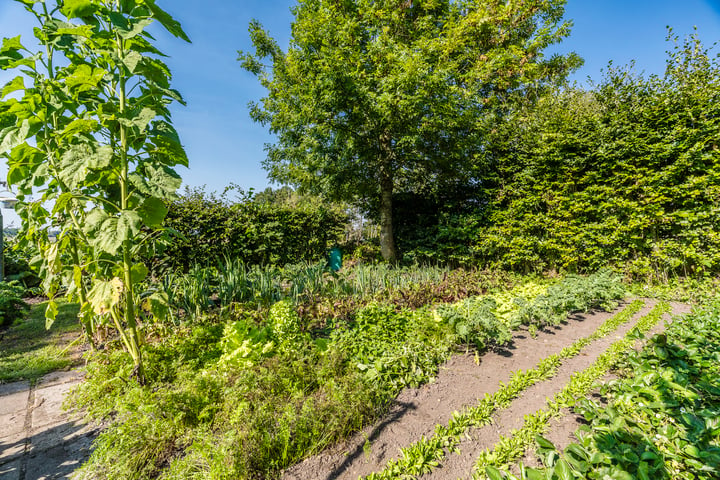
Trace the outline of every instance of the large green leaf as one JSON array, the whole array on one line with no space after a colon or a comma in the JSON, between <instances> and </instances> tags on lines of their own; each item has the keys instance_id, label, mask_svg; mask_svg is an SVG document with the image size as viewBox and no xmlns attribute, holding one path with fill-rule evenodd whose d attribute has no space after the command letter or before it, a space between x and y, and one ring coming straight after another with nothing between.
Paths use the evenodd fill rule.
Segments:
<instances>
[{"instance_id":1,"label":"large green leaf","mask_svg":"<svg viewBox=\"0 0 720 480\"><path fill-rule=\"evenodd\" d=\"M8 55L11 58L16 59L21 57L18 51L24 49L20 40L22 36L18 36L9 38L3 38L2 45L0 48L0 59Z\"/></svg>"},{"instance_id":2,"label":"large green leaf","mask_svg":"<svg viewBox=\"0 0 720 480\"><path fill-rule=\"evenodd\" d=\"M134 20L132 20L117 12L112 12L108 15L112 23L117 29L120 35L123 39L128 40L133 38L140 34L153 22L153 18L141 18Z\"/></svg>"},{"instance_id":3,"label":"large green leaf","mask_svg":"<svg viewBox=\"0 0 720 480\"><path fill-rule=\"evenodd\" d=\"M98 122L94 119L82 118L78 118L73 120L62 130L62 136L68 139L80 134L87 135L91 134L97 130L98 126Z\"/></svg>"},{"instance_id":4,"label":"large green leaf","mask_svg":"<svg viewBox=\"0 0 720 480\"><path fill-rule=\"evenodd\" d=\"M22 143L14 148L10 154L8 163L9 169L7 177L7 181L12 185L18 184L27 178L30 172L35 172L37 168L46 160L46 155L37 148L26 143Z\"/></svg>"},{"instance_id":5,"label":"large green leaf","mask_svg":"<svg viewBox=\"0 0 720 480\"><path fill-rule=\"evenodd\" d=\"M89 169L103 169L108 167L111 163L113 156L112 148L108 146L101 146L95 150L90 144L81 144L73 145L62 155L58 176L63 183L70 189L75 189L84 183Z\"/></svg>"},{"instance_id":6,"label":"large green leaf","mask_svg":"<svg viewBox=\"0 0 720 480\"><path fill-rule=\"evenodd\" d=\"M48 271L54 274L60 272L62 265L59 248L60 244L57 242L50 244L45 253Z\"/></svg>"},{"instance_id":7,"label":"large green leaf","mask_svg":"<svg viewBox=\"0 0 720 480\"><path fill-rule=\"evenodd\" d=\"M110 216L100 208L96 208L87 216L84 229L93 247L100 250L113 255L117 254L124 241L133 239L133 237L139 233L142 222L138 213L134 211L123 211L119 214Z\"/></svg>"},{"instance_id":8,"label":"large green leaf","mask_svg":"<svg viewBox=\"0 0 720 480\"><path fill-rule=\"evenodd\" d=\"M65 0L61 9L61 12L69 18L79 18L88 16L93 14L97 11L98 7L92 0Z\"/></svg>"},{"instance_id":9,"label":"large green leaf","mask_svg":"<svg viewBox=\"0 0 720 480\"><path fill-rule=\"evenodd\" d=\"M139 214L144 224L150 227L160 227L168 212L168 208L164 201L154 197L149 197L144 200L138 211Z\"/></svg>"},{"instance_id":10,"label":"large green leaf","mask_svg":"<svg viewBox=\"0 0 720 480\"><path fill-rule=\"evenodd\" d=\"M67 24L65 25L60 25L55 31L56 34L60 36L65 35L69 35L88 38L93 38L93 33L94 27L91 25L79 25Z\"/></svg>"},{"instance_id":11,"label":"large green leaf","mask_svg":"<svg viewBox=\"0 0 720 480\"><path fill-rule=\"evenodd\" d=\"M560 480L574 480L575 476L570 466L565 459L560 459L556 465L555 464L554 473L558 478Z\"/></svg>"},{"instance_id":12,"label":"large green leaf","mask_svg":"<svg viewBox=\"0 0 720 480\"><path fill-rule=\"evenodd\" d=\"M491 466L487 466L485 470L485 472L487 476L490 480L503 480L503 475L501 471L495 467Z\"/></svg>"},{"instance_id":13,"label":"large green leaf","mask_svg":"<svg viewBox=\"0 0 720 480\"><path fill-rule=\"evenodd\" d=\"M137 263L139 264L134 264L131 268L131 277L134 284L137 284L143 281L147 276L149 272L148 268L142 263Z\"/></svg>"},{"instance_id":14,"label":"large green leaf","mask_svg":"<svg viewBox=\"0 0 720 480\"><path fill-rule=\"evenodd\" d=\"M80 65L74 70L72 74L66 77L65 82L69 93L73 95L76 99L80 93L97 89L105 76L107 72L102 68L94 68L88 65Z\"/></svg>"},{"instance_id":15,"label":"large green leaf","mask_svg":"<svg viewBox=\"0 0 720 480\"><path fill-rule=\"evenodd\" d=\"M6 153L21 144L25 142L29 135L30 131L30 122L26 118L19 127L10 127L0 132L0 154Z\"/></svg>"},{"instance_id":16,"label":"large green leaf","mask_svg":"<svg viewBox=\"0 0 720 480\"><path fill-rule=\"evenodd\" d=\"M188 166L188 160L176 131L169 123L162 121L155 121L150 132L151 141L155 146L155 148L151 148L149 152L157 160L169 166L179 165Z\"/></svg>"},{"instance_id":17,"label":"large green leaf","mask_svg":"<svg viewBox=\"0 0 720 480\"><path fill-rule=\"evenodd\" d=\"M157 167L152 165L148 165L144 167L145 175L141 175L137 173L130 174L130 182L139 192L145 196L171 200L175 198L176 192L182 183L182 180L174 170L168 167L163 166Z\"/></svg>"},{"instance_id":18,"label":"large green leaf","mask_svg":"<svg viewBox=\"0 0 720 480\"><path fill-rule=\"evenodd\" d=\"M49 330L53 324L56 318L59 311L56 302L51 299L46 306L45 315L45 326L46 330Z\"/></svg>"},{"instance_id":19,"label":"large green leaf","mask_svg":"<svg viewBox=\"0 0 720 480\"><path fill-rule=\"evenodd\" d=\"M168 294L165 292L155 292L146 298L143 304L143 308L151 314L155 320L163 321L167 317L170 308L169 305L170 304Z\"/></svg>"},{"instance_id":20,"label":"large green leaf","mask_svg":"<svg viewBox=\"0 0 720 480\"><path fill-rule=\"evenodd\" d=\"M179 22L176 21L173 17L156 5L155 0L144 0L143 3L145 3L152 13L153 17L166 28L169 33L188 42L191 42L189 38L183 30Z\"/></svg>"},{"instance_id":21,"label":"large green leaf","mask_svg":"<svg viewBox=\"0 0 720 480\"><path fill-rule=\"evenodd\" d=\"M119 303L122 294L124 290L124 286L122 282L119 278L115 277L109 281L95 280L92 288L88 294L88 300L93 309L94 313L98 315L102 315L107 313Z\"/></svg>"},{"instance_id":22,"label":"large green leaf","mask_svg":"<svg viewBox=\"0 0 720 480\"><path fill-rule=\"evenodd\" d=\"M24 78L20 76L14 78L9 82L5 84L5 85L0 93L0 98L7 96L10 93L20 90L25 90Z\"/></svg>"},{"instance_id":23,"label":"large green leaf","mask_svg":"<svg viewBox=\"0 0 720 480\"><path fill-rule=\"evenodd\" d=\"M120 123L129 128L136 127L140 133L144 133L150 123L157 115L155 111L150 108L145 107L138 113L134 117L130 118L119 118Z\"/></svg>"},{"instance_id":24,"label":"large green leaf","mask_svg":"<svg viewBox=\"0 0 720 480\"><path fill-rule=\"evenodd\" d=\"M128 69L132 74L136 73L138 64L143 60L143 56L139 53L134 51L130 51L132 52L127 53L123 59L123 63Z\"/></svg>"}]
</instances>

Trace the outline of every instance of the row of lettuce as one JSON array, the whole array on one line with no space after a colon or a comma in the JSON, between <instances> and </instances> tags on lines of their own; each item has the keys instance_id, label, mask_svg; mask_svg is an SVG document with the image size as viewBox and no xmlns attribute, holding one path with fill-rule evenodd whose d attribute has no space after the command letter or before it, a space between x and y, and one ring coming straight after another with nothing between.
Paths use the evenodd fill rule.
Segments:
<instances>
[{"instance_id":1,"label":"row of lettuce","mask_svg":"<svg viewBox=\"0 0 720 480\"><path fill-rule=\"evenodd\" d=\"M717 384L720 372L720 302L715 302L688 315L675 319L662 334L654 336L642 350L630 350L615 362L619 379L601 386L602 402L590 399L579 399L574 409L587 421L576 433L578 440L561 450L540 435L536 437L538 456L544 466L535 468L518 465L512 473L489 464L478 471L478 477L486 476L493 480L645 479L716 479L720 470L720 389Z\"/></svg>"},{"instance_id":2,"label":"row of lettuce","mask_svg":"<svg viewBox=\"0 0 720 480\"><path fill-rule=\"evenodd\" d=\"M619 277L606 270L589 277L569 276L561 279L522 282L519 278L466 273L435 273L443 278L408 284L375 296L337 295L333 299L334 316L306 298L296 303L290 298L279 299L266 309L235 303L217 306L213 315L190 317L183 314L172 323L147 328L147 386L130 381L133 365L127 354L112 348L99 351L88 365L88 380L75 395L76 404L86 407L90 416L108 422L89 461L78 474L80 478L271 478L282 469L333 444L382 415L400 389L429 381L452 352L472 348L500 348L510 341L513 330L523 325L532 330L560 323L570 312L613 307L626 293ZM476 286L466 283L469 276L475 275Z\"/></svg>"},{"instance_id":3,"label":"row of lettuce","mask_svg":"<svg viewBox=\"0 0 720 480\"><path fill-rule=\"evenodd\" d=\"M387 480L399 478L414 478L430 472L436 467L452 452L460 453L459 447L462 440L468 437L473 430L490 424L495 414L508 406L522 395L531 386L554 377L563 362L580 354L587 345L614 332L622 325L630 321L644 306L645 302L641 300L635 300L605 322L588 336L580 338L559 352L543 358L533 369L512 371L509 381L500 385L495 392L486 394L476 405L470 405L454 413L447 425L436 425L434 434L401 449L402 454L400 458L389 461L385 468L368 476L366 480Z\"/></svg>"}]
</instances>

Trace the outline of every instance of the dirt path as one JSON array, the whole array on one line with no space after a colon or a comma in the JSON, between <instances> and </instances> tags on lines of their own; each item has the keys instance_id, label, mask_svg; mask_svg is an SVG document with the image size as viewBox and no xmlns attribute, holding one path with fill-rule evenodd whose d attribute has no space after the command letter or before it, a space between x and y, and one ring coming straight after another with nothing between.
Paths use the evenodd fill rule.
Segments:
<instances>
[{"instance_id":1,"label":"dirt path","mask_svg":"<svg viewBox=\"0 0 720 480\"><path fill-rule=\"evenodd\" d=\"M83 379L76 371L50 373L32 386L27 382L18 382L0 385L0 480L29 480L69 478L70 474L87 459L91 450L91 444L96 435L95 429L82 423L79 419L62 410L62 404L68 391Z\"/></svg>"},{"instance_id":2,"label":"dirt path","mask_svg":"<svg viewBox=\"0 0 720 480\"><path fill-rule=\"evenodd\" d=\"M579 441L574 432L585 422L583 417L565 408L563 415L551 421L549 430L545 437L561 451L565 449L569 444ZM688 314L691 310L691 306L675 302L670 302L672 309L671 315L677 315ZM540 467L541 465L534 451L527 453L522 460L525 465L529 466ZM664 330L664 322L661 322L656 325L647 333L646 337L650 337ZM601 382L603 384L618 378L615 374L610 373L605 376ZM589 395L596 401L602 401L602 398L597 391ZM641 348L641 344L637 344L636 349Z\"/></svg>"},{"instance_id":3,"label":"dirt path","mask_svg":"<svg viewBox=\"0 0 720 480\"><path fill-rule=\"evenodd\" d=\"M577 340L593 333L614 312L572 316L562 326L539 332L535 339L525 332L517 332L509 349L486 353L478 366L471 355L456 355L441 370L436 381L417 389L408 389L401 393L385 418L354 436L338 447L310 458L286 471L282 480L355 480L359 477L382 470L388 461L401 455L399 449L433 434L436 424L447 424L453 412L475 403L486 394L497 391L500 382L508 382L511 371L531 369L543 358L556 353ZM461 443L461 455L451 455L427 478L442 479L466 477L470 472L479 452L497 442L500 436L521 425L524 415L543 407L547 397L552 396L566 384L572 373L588 366L614 341L632 327L637 319L646 314L656 302L649 300L646 305L632 320L611 334L588 345L581 354L565 362L554 379L539 383L530 388L508 408L498 413L493 424L471 432L471 438ZM681 305L673 305L674 313L682 313Z\"/></svg>"}]
</instances>

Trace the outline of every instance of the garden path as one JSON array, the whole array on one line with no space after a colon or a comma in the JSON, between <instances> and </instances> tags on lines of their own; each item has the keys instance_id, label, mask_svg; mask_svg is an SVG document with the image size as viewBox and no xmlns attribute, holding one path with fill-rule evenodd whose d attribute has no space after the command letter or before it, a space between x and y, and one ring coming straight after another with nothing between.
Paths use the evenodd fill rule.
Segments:
<instances>
[{"instance_id":1,"label":"garden path","mask_svg":"<svg viewBox=\"0 0 720 480\"><path fill-rule=\"evenodd\" d=\"M89 457L92 442L97 433L96 429L89 425L84 424L78 415L63 411L62 404L67 393L83 379L77 371L60 371L46 375L33 385L28 382L17 382L0 385L0 480L37 480L69 478L73 471Z\"/></svg>"}]
</instances>

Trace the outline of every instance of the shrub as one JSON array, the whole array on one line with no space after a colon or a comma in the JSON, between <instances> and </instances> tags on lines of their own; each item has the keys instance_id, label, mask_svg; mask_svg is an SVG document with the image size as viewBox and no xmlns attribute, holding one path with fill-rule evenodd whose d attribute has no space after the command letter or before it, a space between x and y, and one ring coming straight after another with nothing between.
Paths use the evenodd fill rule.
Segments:
<instances>
[{"instance_id":1,"label":"shrub","mask_svg":"<svg viewBox=\"0 0 720 480\"><path fill-rule=\"evenodd\" d=\"M22 298L25 290L18 282L0 282L0 326L8 326L24 315L29 309L29 307Z\"/></svg>"}]
</instances>

